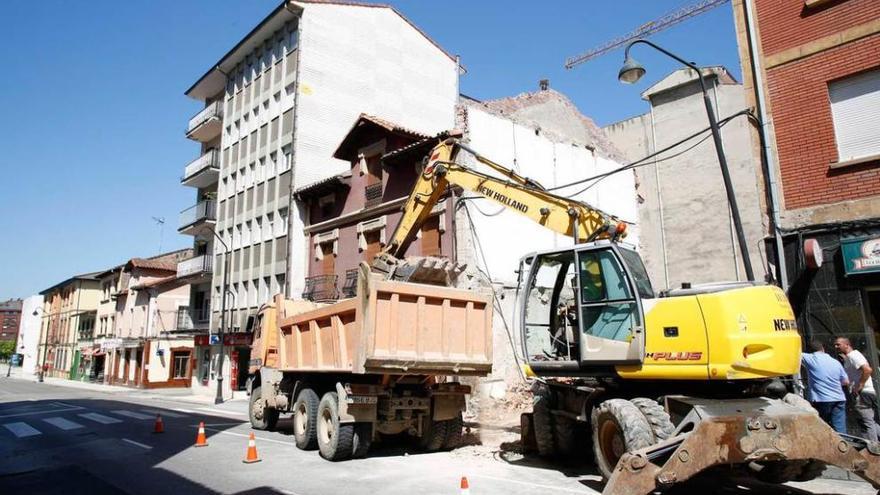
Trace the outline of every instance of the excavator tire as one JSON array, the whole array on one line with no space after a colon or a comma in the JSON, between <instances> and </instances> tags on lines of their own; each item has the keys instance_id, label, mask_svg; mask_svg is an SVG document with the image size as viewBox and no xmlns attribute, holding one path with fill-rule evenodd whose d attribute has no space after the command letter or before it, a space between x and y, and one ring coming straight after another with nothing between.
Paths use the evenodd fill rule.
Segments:
<instances>
[{"instance_id":1,"label":"excavator tire","mask_svg":"<svg viewBox=\"0 0 880 495\"><path fill-rule=\"evenodd\" d=\"M552 398L552 393L549 389L542 388L535 392L534 396L533 413L535 440L539 455L543 457L554 457L557 453L555 432L555 420L550 402Z\"/></svg>"},{"instance_id":2,"label":"excavator tire","mask_svg":"<svg viewBox=\"0 0 880 495\"><path fill-rule=\"evenodd\" d=\"M761 468L755 475L759 480L769 483L780 484L792 481L809 481L821 475L826 467L824 462L812 460L798 460L794 461L779 461L760 464ZM796 394L788 393L783 397L782 401L797 408L817 414L819 414L808 401Z\"/></svg>"},{"instance_id":3,"label":"excavator tire","mask_svg":"<svg viewBox=\"0 0 880 495\"><path fill-rule=\"evenodd\" d=\"M658 401L648 398L635 398L630 401L636 405L649 422L655 438L655 443L670 438L674 432L675 428L668 413L665 409Z\"/></svg>"},{"instance_id":4,"label":"excavator tire","mask_svg":"<svg viewBox=\"0 0 880 495\"><path fill-rule=\"evenodd\" d=\"M650 422L633 402L623 399L610 399L603 402L593 409L591 416L593 450L596 464L605 481L609 480L619 460L624 453L648 447L655 443L655 437Z\"/></svg>"},{"instance_id":5,"label":"excavator tire","mask_svg":"<svg viewBox=\"0 0 880 495\"><path fill-rule=\"evenodd\" d=\"M564 416L555 416L553 419L553 430L556 448L558 455L566 457L577 453L577 422L572 418Z\"/></svg>"}]
</instances>

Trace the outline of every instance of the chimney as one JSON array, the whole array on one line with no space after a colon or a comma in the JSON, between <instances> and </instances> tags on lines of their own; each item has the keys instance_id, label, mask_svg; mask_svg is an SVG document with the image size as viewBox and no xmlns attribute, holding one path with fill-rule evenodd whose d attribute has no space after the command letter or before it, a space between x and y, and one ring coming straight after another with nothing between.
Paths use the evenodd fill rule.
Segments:
<instances>
[{"instance_id":1,"label":"chimney","mask_svg":"<svg viewBox=\"0 0 880 495\"><path fill-rule=\"evenodd\" d=\"M539 82L539 87L541 91L547 91L549 88L549 79L541 79Z\"/></svg>"}]
</instances>

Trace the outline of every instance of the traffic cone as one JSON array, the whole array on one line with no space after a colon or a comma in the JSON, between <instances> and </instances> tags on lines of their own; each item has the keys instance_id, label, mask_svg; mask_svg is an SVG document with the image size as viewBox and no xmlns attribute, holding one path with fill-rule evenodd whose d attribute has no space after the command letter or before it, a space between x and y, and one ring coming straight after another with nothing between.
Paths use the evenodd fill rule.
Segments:
<instances>
[{"instance_id":1,"label":"traffic cone","mask_svg":"<svg viewBox=\"0 0 880 495\"><path fill-rule=\"evenodd\" d=\"M468 481L466 477L462 477L460 483L460 495L469 495L469 485Z\"/></svg>"},{"instance_id":2,"label":"traffic cone","mask_svg":"<svg viewBox=\"0 0 880 495\"><path fill-rule=\"evenodd\" d=\"M197 437L196 442L194 446L197 447L203 447L208 445L205 433L204 422L200 422L199 425Z\"/></svg>"},{"instance_id":3,"label":"traffic cone","mask_svg":"<svg viewBox=\"0 0 880 495\"><path fill-rule=\"evenodd\" d=\"M262 461L258 456L255 443L255 436L253 432L251 432L248 442L248 446L247 450L246 457L243 461L245 463L254 463Z\"/></svg>"},{"instance_id":4,"label":"traffic cone","mask_svg":"<svg viewBox=\"0 0 880 495\"><path fill-rule=\"evenodd\" d=\"M157 414L154 426L154 430L153 433L157 433L156 434L165 432L164 431L164 426L163 421L160 414Z\"/></svg>"}]
</instances>

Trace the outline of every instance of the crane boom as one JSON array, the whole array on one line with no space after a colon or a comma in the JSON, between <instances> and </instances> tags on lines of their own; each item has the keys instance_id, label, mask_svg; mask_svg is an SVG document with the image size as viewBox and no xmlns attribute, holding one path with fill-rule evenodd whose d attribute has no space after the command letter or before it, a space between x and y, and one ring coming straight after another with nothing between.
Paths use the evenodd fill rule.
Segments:
<instances>
[{"instance_id":1,"label":"crane boom","mask_svg":"<svg viewBox=\"0 0 880 495\"><path fill-rule=\"evenodd\" d=\"M579 55L566 59L565 68L570 69L622 46L632 40L646 37L666 29L685 20L704 13L729 1L730 0L704 0L698 3L693 4L667 14L655 20L647 22L632 32L612 40Z\"/></svg>"}]
</instances>

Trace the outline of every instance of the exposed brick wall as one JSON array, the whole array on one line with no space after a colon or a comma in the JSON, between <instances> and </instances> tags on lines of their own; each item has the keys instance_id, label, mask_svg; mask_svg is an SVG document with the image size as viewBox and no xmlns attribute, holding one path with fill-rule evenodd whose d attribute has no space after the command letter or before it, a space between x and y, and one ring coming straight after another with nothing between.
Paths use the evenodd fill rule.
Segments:
<instances>
[{"instance_id":1,"label":"exposed brick wall","mask_svg":"<svg viewBox=\"0 0 880 495\"><path fill-rule=\"evenodd\" d=\"M761 42L765 57L838 32L843 29L861 24L880 17L880 0L836 0L822 6L811 8L805 8L803 0L756 0L758 22L760 26Z\"/></svg>"},{"instance_id":2,"label":"exposed brick wall","mask_svg":"<svg viewBox=\"0 0 880 495\"><path fill-rule=\"evenodd\" d=\"M875 162L834 170L828 166L838 160L836 143L827 87L829 81L874 68L880 68L880 35L876 35L844 45L768 70L767 79L781 172L785 208L792 209L867 197L880 194L880 163ZM760 3L801 3L791 0L784 2L763 1ZM880 6L880 1L874 1L874 5ZM863 2L851 1L856 5Z\"/></svg>"}]
</instances>

